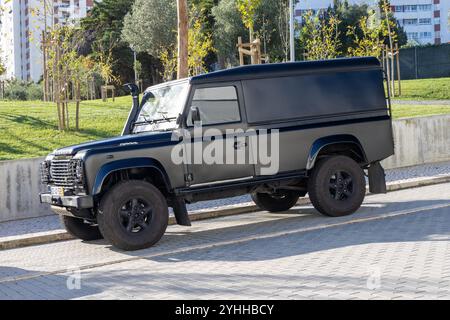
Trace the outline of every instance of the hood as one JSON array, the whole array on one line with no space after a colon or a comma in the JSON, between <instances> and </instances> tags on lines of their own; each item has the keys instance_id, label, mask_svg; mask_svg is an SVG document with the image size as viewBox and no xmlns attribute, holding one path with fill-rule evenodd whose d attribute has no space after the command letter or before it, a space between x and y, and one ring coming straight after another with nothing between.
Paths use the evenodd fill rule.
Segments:
<instances>
[{"instance_id":1,"label":"hood","mask_svg":"<svg viewBox=\"0 0 450 320\"><path fill-rule=\"evenodd\" d=\"M53 155L74 155L79 152L85 150L100 149L104 148L119 147L128 145L141 144L164 143L164 142L171 143L172 132L147 132L149 133L134 134L98 140L70 146L58 149L53 152Z\"/></svg>"}]
</instances>

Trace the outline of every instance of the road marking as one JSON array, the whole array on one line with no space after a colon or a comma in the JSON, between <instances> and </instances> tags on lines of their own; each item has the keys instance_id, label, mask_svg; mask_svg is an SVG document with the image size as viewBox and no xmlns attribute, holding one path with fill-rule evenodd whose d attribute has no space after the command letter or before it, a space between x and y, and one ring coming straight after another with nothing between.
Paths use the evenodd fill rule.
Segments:
<instances>
[{"instance_id":1,"label":"road marking","mask_svg":"<svg viewBox=\"0 0 450 320\"><path fill-rule=\"evenodd\" d=\"M238 239L217 242L213 243L197 245L186 248L182 248L169 251L158 252L145 255L129 257L112 261L90 264L78 267L81 270L85 270L97 268L105 266L146 259L169 255L179 254L192 251L208 249L217 247L237 244L256 240L260 240L279 237L319 230L372 221L395 217L449 207L450 207L450 202L446 203L427 206L396 211L390 213L380 214L372 217L360 218L334 223L324 224L316 226L294 229L296 230L282 231L246 237ZM23 281L44 276L60 274L66 274L68 270L63 269L46 272L41 272L20 276L1 278L0 283Z\"/></svg>"}]
</instances>

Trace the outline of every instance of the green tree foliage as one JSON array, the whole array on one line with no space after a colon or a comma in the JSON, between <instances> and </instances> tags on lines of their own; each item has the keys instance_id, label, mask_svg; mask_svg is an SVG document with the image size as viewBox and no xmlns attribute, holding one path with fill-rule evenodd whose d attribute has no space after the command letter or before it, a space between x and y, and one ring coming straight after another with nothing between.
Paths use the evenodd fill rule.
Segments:
<instances>
[{"instance_id":1,"label":"green tree foliage","mask_svg":"<svg viewBox=\"0 0 450 320\"><path fill-rule=\"evenodd\" d=\"M300 33L299 43L301 52L306 54L308 40L310 44L310 49L317 51L313 42L312 38L316 37L318 32L311 24L316 20L316 24L324 26L330 24L330 20L334 19L338 21L335 36L336 43L339 44L339 52L343 55L359 56L368 54L377 55L381 52L381 48L382 44L389 44L389 34L387 26L389 23L389 28L391 32L391 38L401 46L406 43L406 36L404 31L398 24L392 13L388 9L388 20L382 6L384 1L389 9L389 3L387 0L382 0L369 7L367 4L355 5L349 5L348 1L344 0L335 0L333 5L327 9L314 15L308 12L304 15ZM304 27L309 23L308 27Z\"/></svg>"},{"instance_id":2,"label":"green tree foliage","mask_svg":"<svg viewBox=\"0 0 450 320\"><path fill-rule=\"evenodd\" d=\"M236 49L237 39L240 35L245 39L248 33L243 23L238 9L236 5L236 0L222 0L211 10L215 20L215 27L213 35L214 42L214 46L217 50L219 64L223 68L227 66L236 64L237 61L236 56Z\"/></svg>"},{"instance_id":3,"label":"green tree foliage","mask_svg":"<svg viewBox=\"0 0 450 320\"><path fill-rule=\"evenodd\" d=\"M188 45L188 57L189 75L191 76L207 72L207 68L205 62L206 57L212 52L214 52L213 42L211 33L207 31L203 28L206 19L202 14L201 10L194 5L192 5L190 11Z\"/></svg>"},{"instance_id":4,"label":"green tree foliage","mask_svg":"<svg viewBox=\"0 0 450 320\"><path fill-rule=\"evenodd\" d=\"M193 4L190 8L189 16L188 45L188 60L189 76L193 76L198 74L208 72L206 62L207 56L215 51L212 44L212 34L204 30L205 18L199 9ZM177 49L175 43L169 47L165 47L161 52L159 57L162 64L164 66L162 76L164 80L172 80L177 69Z\"/></svg>"},{"instance_id":5,"label":"green tree foliage","mask_svg":"<svg viewBox=\"0 0 450 320\"><path fill-rule=\"evenodd\" d=\"M170 0L136 0L130 12L125 16L122 34L123 39L131 45L137 52L146 52L154 57L158 57L164 49L173 45L176 41L176 26L177 20L176 1Z\"/></svg>"},{"instance_id":6,"label":"green tree foliage","mask_svg":"<svg viewBox=\"0 0 450 320\"><path fill-rule=\"evenodd\" d=\"M15 79L6 82L5 89L5 99L10 100L41 100L43 96L43 93L41 85L30 82L20 81Z\"/></svg>"},{"instance_id":7,"label":"green tree foliage","mask_svg":"<svg viewBox=\"0 0 450 320\"><path fill-rule=\"evenodd\" d=\"M258 8L261 4L261 0L237 0L236 4L239 12L240 12L244 25L249 31L250 40L251 39L253 39L254 28L256 17L256 12Z\"/></svg>"},{"instance_id":8,"label":"green tree foliage","mask_svg":"<svg viewBox=\"0 0 450 320\"><path fill-rule=\"evenodd\" d=\"M303 23L300 33L302 36L301 40L306 52L306 60L319 60L335 58L340 55L341 43L340 43L338 27L340 21L333 15L329 15L327 19L321 19L319 15L314 15L311 10L309 11L302 17Z\"/></svg>"},{"instance_id":9,"label":"green tree foliage","mask_svg":"<svg viewBox=\"0 0 450 320\"><path fill-rule=\"evenodd\" d=\"M1 57L0 58L0 76L4 74L6 71L6 69L4 65L3 64Z\"/></svg>"},{"instance_id":10,"label":"green tree foliage","mask_svg":"<svg viewBox=\"0 0 450 320\"><path fill-rule=\"evenodd\" d=\"M133 64L133 54L127 43L121 40L121 35L124 17L130 10L135 0L103 0L101 1L95 1L95 5L86 18L82 19L81 26L84 34L82 44L79 49L79 53L86 55L91 53L97 61L104 58L99 57L105 52L110 52L111 72L118 77L118 82L126 82L134 79Z\"/></svg>"},{"instance_id":11,"label":"green tree foliage","mask_svg":"<svg viewBox=\"0 0 450 320\"><path fill-rule=\"evenodd\" d=\"M259 37L261 41L263 53L268 54L271 62L281 61L286 60L286 53L289 48L289 32L288 0L264 0L255 8L253 24L255 36ZM248 31L242 20L242 16L238 9L236 0L222 0L211 10L215 20L215 29L213 33L214 47L217 49L219 64L223 67L237 64L237 51L236 46L238 37L242 36L244 42L249 41Z\"/></svg>"}]
</instances>

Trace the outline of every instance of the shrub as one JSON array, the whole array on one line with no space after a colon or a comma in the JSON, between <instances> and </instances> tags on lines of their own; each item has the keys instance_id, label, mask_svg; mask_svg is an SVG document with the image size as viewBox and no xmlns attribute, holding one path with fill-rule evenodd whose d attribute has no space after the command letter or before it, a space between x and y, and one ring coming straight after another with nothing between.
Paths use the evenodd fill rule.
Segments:
<instances>
[{"instance_id":1,"label":"shrub","mask_svg":"<svg viewBox=\"0 0 450 320\"><path fill-rule=\"evenodd\" d=\"M5 98L9 100L41 100L43 97L43 93L41 85L32 82L28 82L13 80L7 83L5 90Z\"/></svg>"}]
</instances>

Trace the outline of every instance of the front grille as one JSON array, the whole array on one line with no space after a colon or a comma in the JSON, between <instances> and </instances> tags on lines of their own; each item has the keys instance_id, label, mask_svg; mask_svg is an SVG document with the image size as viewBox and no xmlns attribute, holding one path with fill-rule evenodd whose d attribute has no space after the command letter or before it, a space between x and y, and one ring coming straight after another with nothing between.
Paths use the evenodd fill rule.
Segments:
<instances>
[{"instance_id":1,"label":"front grille","mask_svg":"<svg viewBox=\"0 0 450 320\"><path fill-rule=\"evenodd\" d=\"M75 187L75 171L72 163L70 159L55 159L51 161L50 168L50 178L52 185L64 187Z\"/></svg>"}]
</instances>

